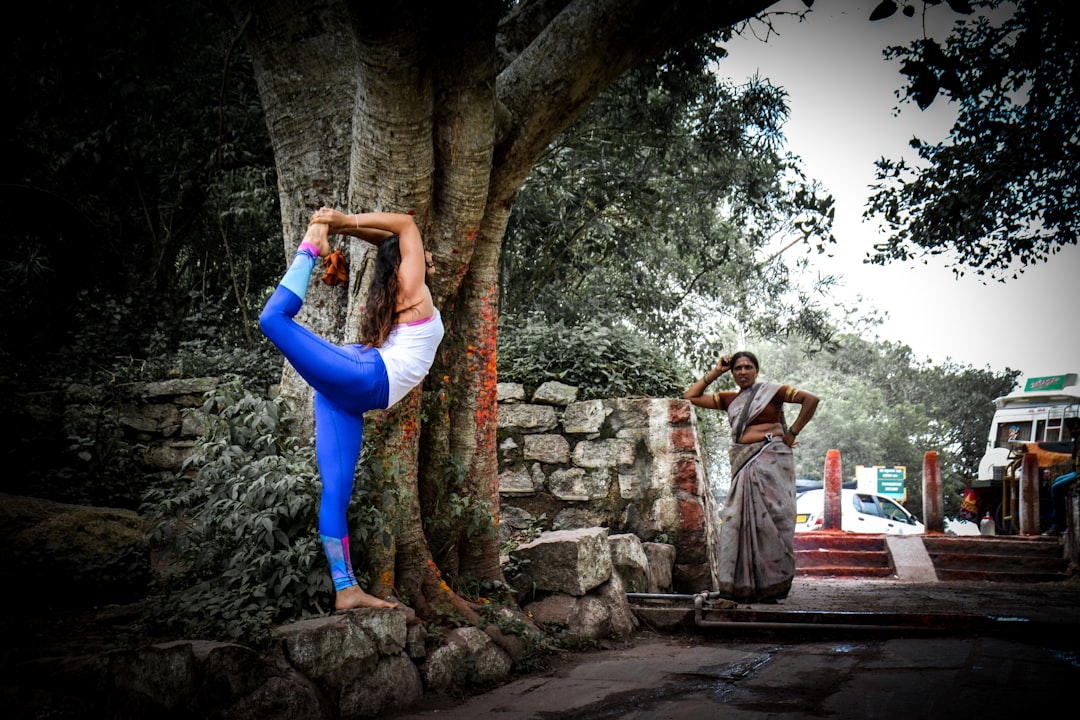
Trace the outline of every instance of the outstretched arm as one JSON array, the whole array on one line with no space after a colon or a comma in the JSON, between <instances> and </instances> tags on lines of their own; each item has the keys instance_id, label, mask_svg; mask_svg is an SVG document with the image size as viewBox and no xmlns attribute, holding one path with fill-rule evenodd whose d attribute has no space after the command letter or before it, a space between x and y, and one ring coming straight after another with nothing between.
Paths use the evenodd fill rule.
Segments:
<instances>
[{"instance_id":1,"label":"outstretched arm","mask_svg":"<svg viewBox=\"0 0 1080 720\"><path fill-rule=\"evenodd\" d=\"M318 223L328 225L329 234L337 234L346 235L364 240L377 246L393 234L392 232L364 225L359 222L360 214L348 215L332 208L323 207L312 216L311 223Z\"/></svg>"}]
</instances>

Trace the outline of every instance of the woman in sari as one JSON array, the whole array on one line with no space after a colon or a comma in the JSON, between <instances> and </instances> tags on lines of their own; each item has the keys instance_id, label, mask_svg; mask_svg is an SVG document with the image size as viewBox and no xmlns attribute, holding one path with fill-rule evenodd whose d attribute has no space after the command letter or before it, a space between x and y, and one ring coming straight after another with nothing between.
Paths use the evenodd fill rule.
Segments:
<instances>
[{"instance_id":1,"label":"woman in sari","mask_svg":"<svg viewBox=\"0 0 1080 720\"><path fill-rule=\"evenodd\" d=\"M684 398L698 406L727 412L732 430L732 445L730 452L732 479L727 500L721 514L719 580L720 595L742 602L776 601L787 596L794 576L795 472L792 448L798 443L797 437L814 415L819 400L817 396L804 390L772 382L756 383L760 365L753 353L743 351L721 358L716 366L684 392ZM705 394L706 388L729 369L739 391ZM801 405L798 417L789 427L785 421L783 407L786 402Z\"/></svg>"}]
</instances>

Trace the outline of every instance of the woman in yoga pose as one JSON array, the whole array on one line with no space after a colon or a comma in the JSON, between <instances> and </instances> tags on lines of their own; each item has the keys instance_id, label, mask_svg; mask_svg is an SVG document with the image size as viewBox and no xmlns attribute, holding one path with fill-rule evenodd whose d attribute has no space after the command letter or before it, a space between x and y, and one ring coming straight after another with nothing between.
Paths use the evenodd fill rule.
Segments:
<instances>
[{"instance_id":1,"label":"woman in yoga pose","mask_svg":"<svg viewBox=\"0 0 1080 720\"><path fill-rule=\"evenodd\" d=\"M425 280L433 267L430 253L425 252L419 230L410 215L393 213L345 214L326 206L315 213L290 266L260 315L260 327L303 379L315 390L314 405L317 460L323 486L319 512L319 530L334 584L336 610L364 607L393 608L398 604L373 597L360 588L351 567L346 513L362 443L363 415L368 410L390 408L425 379L445 330ZM328 234L346 234L377 245L375 276L369 291L360 330L360 344L335 345L297 323L294 319L304 300L317 257L329 255Z\"/></svg>"}]
</instances>

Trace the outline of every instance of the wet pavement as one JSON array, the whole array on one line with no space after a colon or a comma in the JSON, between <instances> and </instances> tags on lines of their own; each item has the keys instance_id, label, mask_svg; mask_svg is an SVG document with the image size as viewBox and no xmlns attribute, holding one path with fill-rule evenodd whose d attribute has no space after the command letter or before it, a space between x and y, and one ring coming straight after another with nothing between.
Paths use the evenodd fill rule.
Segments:
<instances>
[{"instance_id":1,"label":"wet pavement","mask_svg":"<svg viewBox=\"0 0 1080 720\"><path fill-rule=\"evenodd\" d=\"M537 720L752 718L874 718L912 720L940 718L1015 718L1056 706L1080 687L1080 577L1065 582L1030 584L964 582L904 583L893 580L796 579L790 597L774 605L747 605L696 614L706 625L696 625L692 608L669 608L656 614L633 638L598 651L560 654L548 670L521 677L485 693L464 699L428 694L421 703L393 718Z\"/></svg>"}]
</instances>

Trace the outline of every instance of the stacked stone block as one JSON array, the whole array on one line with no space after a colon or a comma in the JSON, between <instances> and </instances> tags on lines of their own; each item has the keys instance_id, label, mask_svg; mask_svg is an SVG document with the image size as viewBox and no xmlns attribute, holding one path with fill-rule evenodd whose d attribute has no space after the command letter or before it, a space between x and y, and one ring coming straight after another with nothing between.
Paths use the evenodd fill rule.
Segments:
<instances>
[{"instance_id":1,"label":"stacked stone block","mask_svg":"<svg viewBox=\"0 0 1080 720\"><path fill-rule=\"evenodd\" d=\"M692 406L685 399L631 398L577 400L578 389L555 381L543 384L528 398L521 384L499 383L498 439L500 500L500 538L506 540L515 532L531 528L544 530L606 527L611 534L632 533L645 542L669 543L677 549L672 580L675 592L696 592L713 589L717 535L712 497L707 486Z\"/></svg>"}]
</instances>

